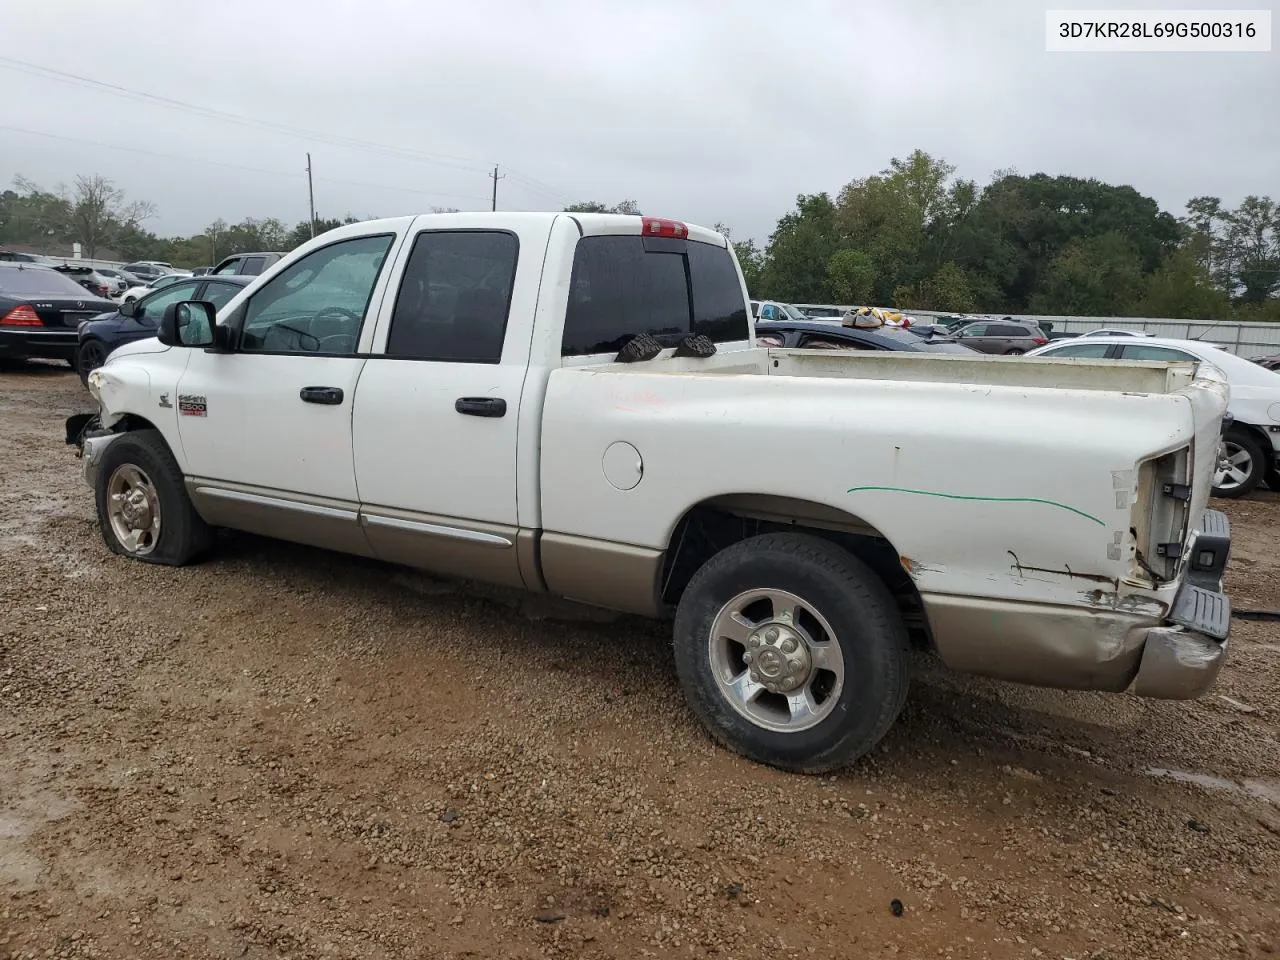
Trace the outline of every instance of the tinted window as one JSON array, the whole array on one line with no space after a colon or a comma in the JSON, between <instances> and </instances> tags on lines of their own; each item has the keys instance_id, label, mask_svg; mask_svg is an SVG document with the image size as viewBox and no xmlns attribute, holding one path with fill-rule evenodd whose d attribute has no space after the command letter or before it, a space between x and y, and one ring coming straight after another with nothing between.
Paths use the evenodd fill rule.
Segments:
<instances>
[{"instance_id":1,"label":"tinted window","mask_svg":"<svg viewBox=\"0 0 1280 960\"><path fill-rule=\"evenodd\" d=\"M272 278L247 301L240 349L251 352L318 353L343 356L354 353L368 305L393 235L357 237L317 249Z\"/></svg>"},{"instance_id":2,"label":"tinted window","mask_svg":"<svg viewBox=\"0 0 1280 960\"><path fill-rule=\"evenodd\" d=\"M1027 328L1019 326L1006 324L993 324L988 327L988 336L999 337L1028 337L1033 335Z\"/></svg>"},{"instance_id":3,"label":"tinted window","mask_svg":"<svg viewBox=\"0 0 1280 960\"><path fill-rule=\"evenodd\" d=\"M208 282L202 294L200 299L213 303L218 310L244 288L236 284L224 282Z\"/></svg>"},{"instance_id":4,"label":"tinted window","mask_svg":"<svg viewBox=\"0 0 1280 960\"><path fill-rule=\"evenodd\" d=\"M1040 356L1052 357L1083 358L1105 358L1112 345L1101 343L1078 343L1056 349Z\"/></svg>"},{"instance_id":5,"label":"tinted window","mask_svg":"<svg viewBox=\"0 0 1280 960\"><path fill-rule=\"evenodd\" d=\"M518 240L512 233L493 231L429 231L418 235L404 272L389 331L386 352L388 356L439 361L494 363L500 362L518 255Z\"/></svg>"},{"instance_id":6,"label":"tinted window","mask_svg":"<svg viewBox=\"0 0 1280 960\"><path fill-rule=\"evenodd\" d=\"M257 275L261 273L265 266L265 258L261 257L249 257L244 259L244 265L241 272L248 275Z\"/></svg>"},{"instance_id":7,"label":"tinted window","mask_svg":"<svg viewBox=\"0 0 1280 960\"><path fill-rule=\"evenodd\" d=\"M184 283L173 283L163 288L160 292L151 294L139 301L135 317L140 320L144 319L149 322L156 323L162 317L166 307L171 304L194 298L198 284L195 280Z\"/></svg>"},{"instance_id":8,"label":"tinted window","mask_svg":"<svg viewBox=\"0 0 1280 960\"><path fill-rule=\"evenodd\" d=\"M69 277L52 269L34 266L26 268L0 268L0 292L26 297L36 297L41 296L83 298L87 295L84 287Z\"/></svg>"},{"instance_id":9,"label":"tinted window","mask_svg":"<svg viewBox=\"0 0 1280 960\"><path fill-rule=\"evenodd\" d=\"M1122 357L1131 360L1162 361L1185 361L1198 362L1199 358L1180 350L1160 346L1137 344L1122 346Z\"/></svg>"},{"instance_id":10,"label":"tinted window","mask_svg":"<svg viewBox=\"0 0 1280 960\"><path fill-rule=\"evenodd\" d=\"M728 249L692 241L648 239L636 236L597 236L580 239L576 249L562 349L565 356L615 352L637 334L648 331L672 346L690 332L707 336L716 343L747 339L746 303Z\"/></svg>"}]
</instances>

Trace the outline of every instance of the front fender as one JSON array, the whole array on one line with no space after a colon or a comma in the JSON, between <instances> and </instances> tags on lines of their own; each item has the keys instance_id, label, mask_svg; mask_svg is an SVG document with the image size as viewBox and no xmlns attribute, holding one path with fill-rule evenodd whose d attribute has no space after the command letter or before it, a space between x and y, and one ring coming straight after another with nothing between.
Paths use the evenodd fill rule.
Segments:
<instances>
[{"instance_id":1,"label":"front fender","mask_svg":"<svg viewBox=\"0 0 1280 960\"><path fill-rule=\"evenodd\" d=\"M190 356L188 350L174 350L152 338L125 345L112 352L102 366L89 373L86 382L90 393L98 403L101 428L115 431L126 419L137 424L153 427L161 433L181 468L186 470L186 458L182 447L177 417L177 387Z\"/></svg>"}]
</instances>

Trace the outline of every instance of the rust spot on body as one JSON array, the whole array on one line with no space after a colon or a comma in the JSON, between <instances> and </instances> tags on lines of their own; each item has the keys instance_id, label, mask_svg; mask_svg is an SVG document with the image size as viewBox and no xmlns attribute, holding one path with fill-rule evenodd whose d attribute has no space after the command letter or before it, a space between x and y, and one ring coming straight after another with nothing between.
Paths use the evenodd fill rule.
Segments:
<instances>
[{"instance_id":1,"label":"rust spot on body","mask_svg":"<svg viewBox=\"0 0 1280 960\"><path fill-rule=\"evenodd\" d=\"M1030 572L1053 574L1059 576L1065 576L1072 579L1082 579L1111 585L1114 590L1119 591L1119 582L1118 578L1097 574L1074 572L1065 563L1062 569L1045 568L1023 564L1012 550L1007 553L1014 559L1011 568L1021 577Z\"/></svg>"}]
</instances>

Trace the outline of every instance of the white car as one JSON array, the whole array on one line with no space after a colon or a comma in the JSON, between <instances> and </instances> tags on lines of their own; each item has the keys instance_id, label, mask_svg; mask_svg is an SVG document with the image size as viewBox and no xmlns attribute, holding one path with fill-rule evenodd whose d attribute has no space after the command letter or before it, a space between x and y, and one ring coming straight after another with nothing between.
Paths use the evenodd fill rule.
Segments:
<instances>
[{"instance_id":1,"label":"white car","mask_svg":"<svg viewBox=\"0 0 1280 960\"><path fill-rule=\"evenodd\" d=\"M188 301L168 305L153 337L119 346L86 380L99 411L69 416L64 435L79 447L107 547L137 561L181 566L213 547L213 528L237 529L673 621L674 671L694 712L718 741L760 762L809 773L836 768L870 750L887 732L906 700L913 643L960 671L1044 685L1189 700L1207 691L1226 660L1231 610L1221 584L1231 539L1226 515L1207 508L1227 400L1225 382L1212 366L1119 364L1107 369L1050 362L759 347L734 249L719 232L672 220L628 215L484 212L409 216L344 225L300 245L221 307Z\"/></svg>"},{"instance_id":2,"label":"white car","mask_svg":"<svg viewBox=\"0 0 1280 960\"><path fill-rule=\"evenodd\" d=\"M125 290L121 298L122 302L131 302L139 299L167 285L190 278L192 274L185 272L173 272L158 277L146 284L135 286Z\"/></svg>"},{"instance_id":3,"label":"white car","mask_svg":"<svg viewBox=\"0 0 1280 960\"><path fill-rule=\"evenodd\" d=\"M1133 336L1122 336L1090 337L1086 344L1080 338L1058 341L1028 353L1026 357L1201 362L1212 364L1222 372L1230 387L1229 414L1234 420L1224 434L1223 454L1214 483L1214 495L1234 499L1249 493L1265 480L1274 491L1280 488L1280 375L1212 344L1201 341L1148 337L1136 342Z\"/></svg>"},{"instance_id":4,"label":"white car","mask_svg":"<svg viewBox=\"0 0 1280 960\"><path fill-rule=\"evenodd\" d=\"M1135 331L1117 328L1100 328L1079 335L1079 338L1086 338L1112 336L1123 337L1151 337L1155 335L1142 331Z\"/></svg>"}]
</instances>

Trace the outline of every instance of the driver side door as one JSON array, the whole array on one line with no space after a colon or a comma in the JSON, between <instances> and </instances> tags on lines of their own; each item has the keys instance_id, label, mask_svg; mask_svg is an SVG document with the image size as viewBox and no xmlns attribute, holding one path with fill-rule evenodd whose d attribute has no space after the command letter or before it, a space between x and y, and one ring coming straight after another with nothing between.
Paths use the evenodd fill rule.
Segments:
<instances>
[{"instance_id":1,"label":"driver side door","mask_svg":"<svg viewBox=\"0 0 1280 960\"><path fill-rule=\"evenodd\" d=\"M254 290L218 324L226 329L230 349L193 349L173 400L187 466L187 487L200 514L213 524L367 556L367 542L359 525L352 441L352 402L372 333L372 319L381 301L400 236L394 232L340 238L307 254Z\"/></svg>"}]
</instances>

